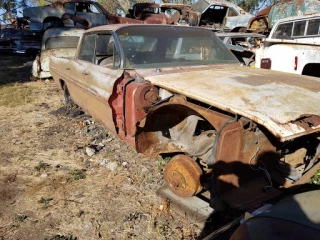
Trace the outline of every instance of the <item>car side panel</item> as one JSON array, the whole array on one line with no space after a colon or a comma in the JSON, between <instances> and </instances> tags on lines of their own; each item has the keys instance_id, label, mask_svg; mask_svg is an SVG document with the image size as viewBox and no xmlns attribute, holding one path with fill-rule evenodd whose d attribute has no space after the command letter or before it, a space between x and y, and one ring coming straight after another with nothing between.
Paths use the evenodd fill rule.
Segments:
<instances>
[{"instance_id":1,"label":"car side panel","mask_svg":"<svg viewBox=\"0 0 320 240\"><path fill-rule=\"evenodd\" d=\"M304 68L307 64L312 63L320 63L320 56L319 52L320 50L320 46L315 46L287 44L283 43L284 44L279 44L267 45L261 48L256 50L256 68L261 68L261 58L271 58L271 70L275 70L285 72L297 74L302 74ZM295 62L295 57L297 57L297 65Z\"/></svg>"},{"instance_id":2,"label":"car side panel","mask_svg":"<svg viewBox=\"0 0 320 240\"><path fill-rule=\"evenodd\" d=\"M121 77L123 73L123 69L114 70L110 68L93 64L91 63L87 63L89 67L85 70L84 81L80 84L86 89L84 93L80 95L83 100L83 108L85 109L100 122L104 124L112 133L116 134L115 124L113 120L113 113L111 108L109 102L110 97L114 90L114 85L117 79Z\"/></svg>"}]
</instances>

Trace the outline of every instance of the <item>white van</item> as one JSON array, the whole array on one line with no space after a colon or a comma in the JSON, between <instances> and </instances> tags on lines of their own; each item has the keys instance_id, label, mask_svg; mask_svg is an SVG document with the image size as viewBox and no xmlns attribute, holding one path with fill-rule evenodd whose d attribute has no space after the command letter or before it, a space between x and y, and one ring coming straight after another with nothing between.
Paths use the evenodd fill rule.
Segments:
<instances>
[{"instance_id":1,"label":"white van","mask_svg":"<svg viewBox=\"0 0 320 240\"><path fill-rule=\"evenodd\" d=\"M320 13L304 16L297 16L279 20L272 29L268 38L267 37L261 46L256 52L256 57L255 68L261 68L275 70L292 73L313 76L320 77Z\"/></svg>"}]
</instances>

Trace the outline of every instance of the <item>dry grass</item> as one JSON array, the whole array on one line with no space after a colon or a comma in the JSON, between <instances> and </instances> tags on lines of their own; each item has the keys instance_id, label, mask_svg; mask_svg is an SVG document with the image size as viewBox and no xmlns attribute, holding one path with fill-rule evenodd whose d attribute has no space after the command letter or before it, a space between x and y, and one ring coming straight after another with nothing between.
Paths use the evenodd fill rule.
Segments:
<instances>
[{"instance_id":1,"label":"dry grass","mask_svg":"<svg viewBox=\"0 0 320 240\"><path fill-rule=\"evenodd\" d=\"M33 95L32 97L31 95L34 88L34 87L19 83L14 83L16 84L9 84L1 86L0 87L0 106L10 107L14 107L27 104L32 102L34 99Z\"/></svg>"}]
</instances>

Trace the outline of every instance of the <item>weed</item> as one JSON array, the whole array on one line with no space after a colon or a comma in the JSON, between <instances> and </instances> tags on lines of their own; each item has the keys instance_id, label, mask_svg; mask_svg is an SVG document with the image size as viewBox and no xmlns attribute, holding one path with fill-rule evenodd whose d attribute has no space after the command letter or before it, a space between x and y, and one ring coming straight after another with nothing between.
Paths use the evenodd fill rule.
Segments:
<instances>
[{"instance_id":1,"label":"weed","mask_svg":"<svg viewBox=\"0 0 320 240\"><path fill-rule=\"evenodd\" d=\"M42 208L43 210L48 208L50 205L49 204L51 200L52 202L53 198L47 198L41 197L41 199L37 201L39 202L37 203L43 204Z\"/></svg>"},{"instance_id":2,"label":"weed","mask_svg":"<svg viewBox=\"0 0 320 240\"><path fill-rule=\"evenodd\" d=\"M317 170L314 175L309 181L309 183L313 184L320 185L320 170Z\"/></svg>"},{"instance_id":3,"label":"weed","mask_svg":"<svg viewBox=\"0 0 320 240\"><path fill-rule=\"evenodd\" d=\"M35 170L40 171L43 169L44 170L50 166L50 165L41 161L39 163L35 168Z\"/></svg>"},{"instance_id":4,"label":"weed","mask_svg":"<svg viewBox=\"0 0 320 240\"><path fill-rule=\"evenodd\" d=\"M157 166L157 170L160 174L162 172L165 166L169 161L171 158L172 157L164 157L166 158L162 158L158 161Z\"/></svg>"},{"instance_id":5,"label":"weed","mask_svg":"<svg viewBox=\"0 0 320 240\"><path fill-rule=\"evenodd\" d=\"M39 127L40 126L44 124L43 122L35 122L35 126Z\"/></svg>"},{"instance_id":6,"label":"weed","mask_svg":"<svg viewBox=\"0 0 320 240\"><path fill-rule=\"evenodd\" d=\"M44 240L75 240L79 239L77 237L73 237L71 234L71 236L67 236L55 235L56 236L49 237L45 237Z\"/></svg>"},{"instance_id":7,"label":"weed","mask_svg":"<svg viewBox=\"0 0 320 240\"><path fill-rule=\"evenodd\" d=\"M72 174L73 180L77 180L84 179L86 177L84 171L82 170L76 169L76 168L70 172L71 176Z\"/></svg>"},{"instance_id":8,"label":"weed","mask_svg":"<svg viewBox=\"0 0 320 240\"><path fill-rule=\"evenodd\" d=\"M159 235L167 237L170 235L171 229L169 226L168 222L161 222L156 225L156 230Z\"/></svg>"},{"instance_id":9,"label":"weed","mask_svg":"<svg viewBox=\"0 0 320 240\"><path fill-rule=\"evenodd\" d=\"M80 218L84 213L83 209L82 211L81 209L80 211L76 213L76 217Z\"/></svg>"},{"instance_id":10,"label":"weed","mask_svg":"<svg viewBox=\"0 0 320 240\"><path fill-rule=\"evenodd\" d=\"M26 218L27 220L27 216L22 214L17 214L15 218L15 220L18 220L16 221L23 222Z\"/></svg>"}]
</instances>

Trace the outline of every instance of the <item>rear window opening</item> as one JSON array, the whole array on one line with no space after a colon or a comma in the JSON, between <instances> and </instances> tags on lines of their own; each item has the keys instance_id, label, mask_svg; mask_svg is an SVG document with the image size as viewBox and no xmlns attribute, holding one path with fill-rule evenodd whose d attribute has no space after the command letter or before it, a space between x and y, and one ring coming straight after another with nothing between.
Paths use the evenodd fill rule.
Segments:
<instances>
[{"instance_id":1,"label":"rear window opening","mask_svg":"<svg viewBox=\"0 0 320 240\"><path fill-rule=\"evenodd\" d=\"M68 48L77 48L79 37L77 36L57 36L59 37L54 37L47 39L45 45L45 49L49 49Z\"/></svg>"}]
</instances>

